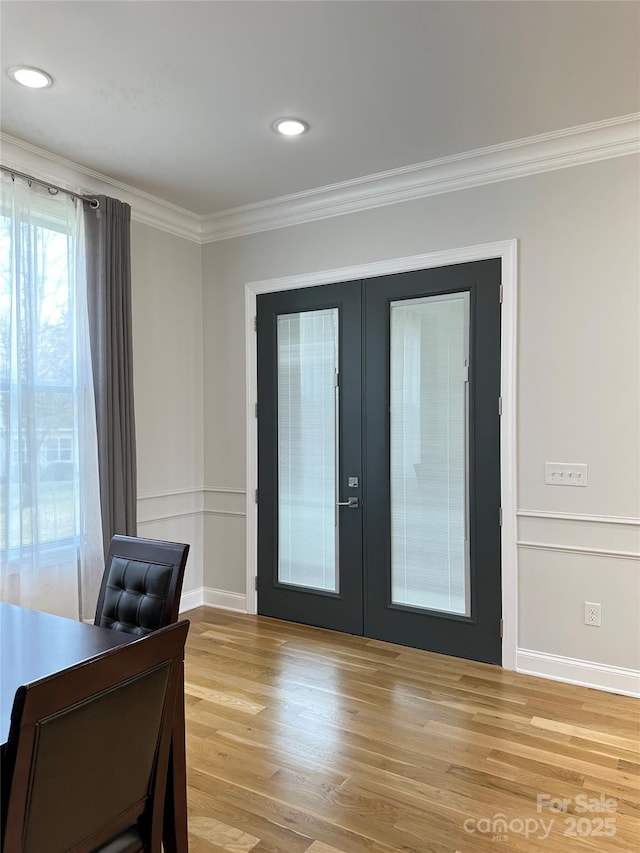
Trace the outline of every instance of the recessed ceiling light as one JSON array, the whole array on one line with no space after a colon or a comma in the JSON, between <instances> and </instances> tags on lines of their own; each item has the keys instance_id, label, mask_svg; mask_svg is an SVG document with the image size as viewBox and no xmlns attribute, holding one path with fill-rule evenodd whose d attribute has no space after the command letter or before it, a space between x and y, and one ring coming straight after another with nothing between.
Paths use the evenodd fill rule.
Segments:
<instances>
[{"instance_id":1,"label":"recessed ceiling light","mask_svg":"<svg viewBox=\"0 0 640 853\"><path fill-rule=\"evenodd\" d=\"M297 118L289 117L284 118L280 118L273 122L272 127L277 133L286 136L298 136L308 131L309 125L305 122Z\"/></svg>"},{"instance_id":2,"label":"recessed ceiling light","mask_svg":"<svg viewBox=\"0 0 640 853\"><path fill-rule=\"evenodd\" d=\"M53 78L47 73L37 68L26 66L12 66L7 71L9 77L16 82L27 87L39 89L50 87L53 83Z\"/></svg>"}]
</instances>

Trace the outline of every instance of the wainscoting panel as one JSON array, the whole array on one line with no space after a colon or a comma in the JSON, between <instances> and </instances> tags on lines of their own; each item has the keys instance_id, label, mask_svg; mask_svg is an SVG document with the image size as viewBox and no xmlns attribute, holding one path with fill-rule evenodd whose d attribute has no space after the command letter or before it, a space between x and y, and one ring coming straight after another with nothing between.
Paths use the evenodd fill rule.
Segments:
<instances>
[{"instance_id":1,"label":"wainscoting panel","mask_svg":"<svg viewBox=\"0 0 640 853\"><path fill-rule=\"evenodd\" d=\"M246 517L245 504L245 498L246 490L238 488L206 488L203 490L204 500L204 513L225 516L231 516Z\"/></svg>"},{"instance_id":2,"label":"wainscoting panel","mask_svg":"<svg viewBox=\"0 0 640 853\"><path fill-rule=\"evenodd\" d=\"M635 517L597 516L522 509L518 511L518 633L517 670L548 678L633 696L640 695L640 519ZM585 602L599 603L602 609L602 623L600 627L584 625Z\"/></svg>"},{"instance_id":3,"label":"wainscoting panel","mask_svg":"<svg viewBox=\"0 0 640 853\"><path fill-rule=\"evenodd\" d=\"M203 574L203 588L225 593L244 596L246 610L246 534L245 493L238 491L209 490L205 494L205 506L203 517L205 563ZM235 603L233 609L238 609Z\"/></svg>"},{"instance_id":4,"label":"wainscoting panel","mask_svg":"<svg viewBox=\"0 0 640 853\"><path fill-rule=\"evenodd\" d=\"M140 536L190 543L190 547L181 605L182 612L204 604L242 612L246 612L246 593L236 588L239 581L244 587L245 571L245 489L231 487L193 487L138 496L138 532Z\"/></svg>"},{"instance_id":5,"label":"wainscoting panel","mask_svg":"<svg viewBox=\"0 0 640 853\"><path fill-rule=\"evenodd\" d=\"M183 588L183 597L192 594L195 590L199 596L203 583L204 550L203 517L203 497L202 488L177 490L139 496L137 505L138 515L138 535L149 538L188 543L190 547Z\"/></svg>"},{"instance_id":6,"label":"wainscoting panel","mask_svg":"<svg viewBox=\"0 0 640 853\"><path fill-rule=\"evenodd\" d=\"M603 552L603 556L619 554L625 557L640 559L640 518L604 516L577 515L519 510L518 515L518 544L522 547L538 545L563 547L572 550L592 550L597 553Z\"/></svg>"},{"instance_id":7,"label":"wainscoting panel","mask_svg":"<svg viewBox=\"0 0 640 853\"><path fill-rule=\"evenodd\" d=\"M143 525L169 519L197 515L201 515L203 508L203 489L199 488L179 489L179 490L139 495L137 503L138 515L138 524Z\"/></svg>"}]
</instances>

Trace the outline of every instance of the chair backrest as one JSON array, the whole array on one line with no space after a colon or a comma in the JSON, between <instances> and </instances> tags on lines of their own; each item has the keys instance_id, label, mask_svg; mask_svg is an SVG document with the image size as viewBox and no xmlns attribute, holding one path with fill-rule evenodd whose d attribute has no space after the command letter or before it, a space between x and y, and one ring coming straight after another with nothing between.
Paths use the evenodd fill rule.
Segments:
<instances>
[{"instance_id":1,"label":"chair backrest","mask_svg":"<svg viewBox=\"0 0 640 853\"><path fill-rule=\"evenodd\" d=\"M3 783L7 784L2 847L6 853L86 853L110 843L109 850L161 850L162 819L173 718L189 622L182 621L70 668L19 688L14 700L10 731L3 763Z\"/></svg>"},{"instance_id":2,"label":"chair backrest","mask_svg":"<svg viewBox=\"0 0 640 853\"><path fill-rule=\"evenodd\" d=\"M141 636L177 621L181 590L190 545L121 535L115 535L112 540L107 556L105 569L98 599L94 624L100 626Z\"/></svg>"}]
</instances>

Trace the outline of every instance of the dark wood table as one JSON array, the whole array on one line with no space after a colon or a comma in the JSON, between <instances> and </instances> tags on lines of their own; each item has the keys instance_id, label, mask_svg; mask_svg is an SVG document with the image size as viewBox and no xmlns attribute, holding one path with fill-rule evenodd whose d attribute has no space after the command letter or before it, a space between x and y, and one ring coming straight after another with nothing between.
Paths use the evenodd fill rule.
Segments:
<instances>
[{"instance_id":1,"label":"dark wood table","mask_svg":"<svg viewBox=\"0 0 640 853\"><path fill-rule=\"evenodd\" d=\"M115 647L123 645L137 638L133 635L99 627L5 603L0 602L0 747L3 751L8 739L14 697L18 687L89 659ZM176 712L165 813L163 840L164 850L168 853L184 853L188 850L186 808L186 767L184 743L184 704L183 679Z\"/></svg>"}]
</instances>

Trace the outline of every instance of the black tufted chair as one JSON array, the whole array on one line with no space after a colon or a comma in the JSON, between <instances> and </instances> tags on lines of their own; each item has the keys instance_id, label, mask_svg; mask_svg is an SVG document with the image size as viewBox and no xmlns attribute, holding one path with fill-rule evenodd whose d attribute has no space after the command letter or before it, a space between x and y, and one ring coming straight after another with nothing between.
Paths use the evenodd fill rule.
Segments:
<instances>
[{"instance_id":1,"label":"black tufted chair","mask_svg":"<svg viewBox=\"0 0 640 853\"><path fill-rule=\"evenodd\" d=\"M17 689L14 701L8 742L2 761L3 782L6 786L0 847L9 853L160 853L164 804L174 711L179 700L185 644L189 623L182 621Z\"/></svg>"},{"instance_id":2,"label":"black tufted chair","mask_svg":"<svg viewBox=\"0 0 640 853\"><path fill-rule=\"evenodd\" d=\"M190 545L135 537L116 535L112 539L108 553L94 621L95 625L142 636L176 621L185 568Z\"/></svg>"}]
</instances>

